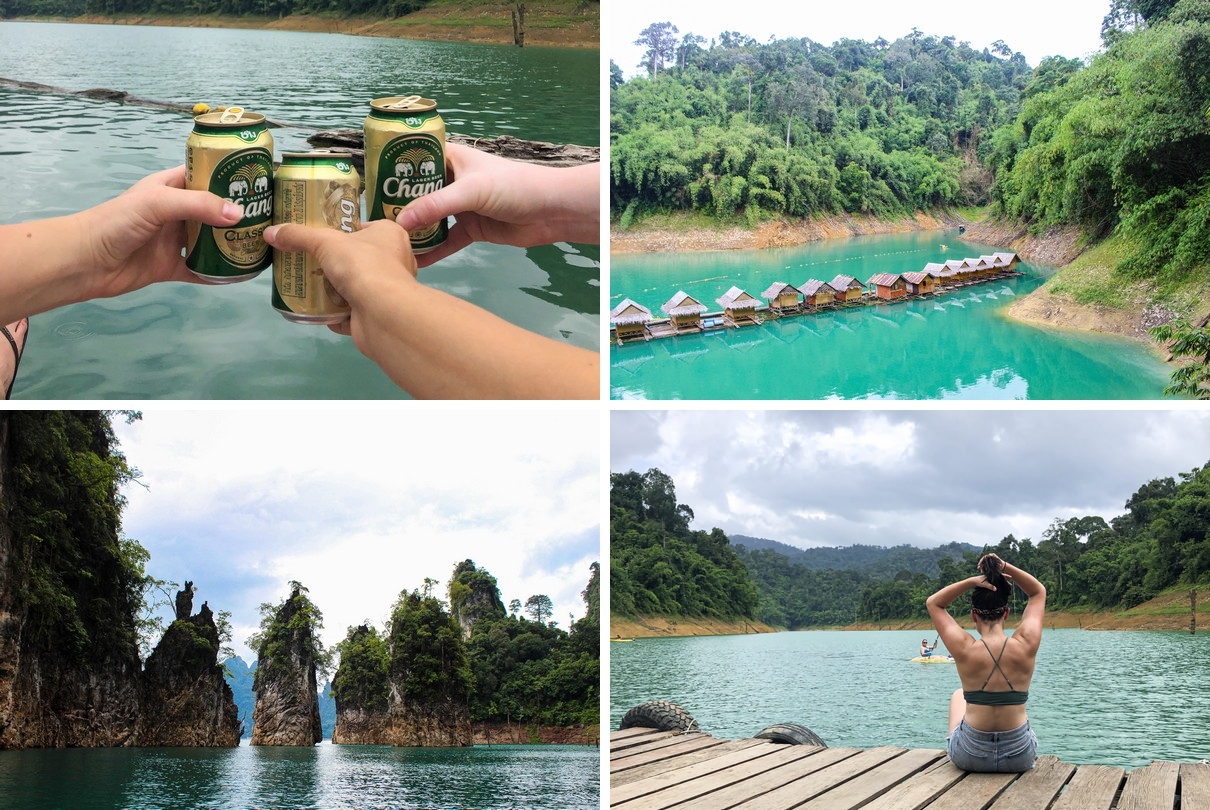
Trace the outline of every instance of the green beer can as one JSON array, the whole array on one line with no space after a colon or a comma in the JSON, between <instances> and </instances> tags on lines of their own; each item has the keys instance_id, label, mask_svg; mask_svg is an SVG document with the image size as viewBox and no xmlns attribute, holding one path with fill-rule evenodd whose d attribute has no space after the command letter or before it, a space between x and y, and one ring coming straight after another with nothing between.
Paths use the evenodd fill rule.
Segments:
<instances>
[{"instance_id":1,"label":"green beer can","mask_svg":"<svg viewBox=\"0 0 1210 810\"><path fill-rule=\"evenodd\" d=\"M227 200L244 206L244 217L232 227L213 227L200 222L187 222L186 265L199 277L215 283L231 283L254 278L271 263L272 255L262 233L270 224L273 211L273 142L263 115L233 107L224 111L202 114L194 118L194 127L186 142L186 188L207 190Z\"/></svg>"},{"instance_id":2,"label":"green beer can","mask_svg":"<svg viewBox=\"0 0 1210 810\"><path fill-rule=\"evenodd\" d=\"M364 138L367 207L369 220L395 219L401 209L414 199L444 187L447 177L445 157L445 124L438 111L436 101L412 95L380 98L371 101L371 111L364 123ZM413 252L418 254L428 252L446 241L449 223L443 217L438 223L410 233Z\"/></svg>"}]
</instances>

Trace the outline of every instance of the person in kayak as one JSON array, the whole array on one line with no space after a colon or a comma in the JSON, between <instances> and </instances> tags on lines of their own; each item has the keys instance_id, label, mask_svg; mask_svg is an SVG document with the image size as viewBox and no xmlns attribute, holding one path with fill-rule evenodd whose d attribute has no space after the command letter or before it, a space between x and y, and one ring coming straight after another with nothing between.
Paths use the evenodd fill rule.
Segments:
<instances>
[{"instance_id":1,"label":"person in kayak","mask_svg":"<svg viewBox=\"0 0 1210 810\"><path fill-rule=\"evenodd\" d=\"M1034 576L1001 560L994 554L987 554L978 562L979 575L949 585L929 597L925 604L938 633L954 659L962 685L950 698L947 749L951 762L960 769L973 772L1020 773L1034 768L1038 741L1029 723L1025 707L1041 639L1047 589ZM971 590L971 613L979 638L973 638L945 610L960 595ZM1004 626L1010 610L1008 602L1014 583L1029 597L1017 629L1008 637Z\"/></svg>"},{"instance_id":2,"label":"person in kayak","mask_svg":"<svg viewBox=\"0 0 1210 810\"><path fill-rule=\"evenodd\" d=\"M928 644L927 639L922 639L920 651L920 657L924 657L926 658L931 656L936 648L936 642L931 648Z\"/></svg>"}]
</instances>

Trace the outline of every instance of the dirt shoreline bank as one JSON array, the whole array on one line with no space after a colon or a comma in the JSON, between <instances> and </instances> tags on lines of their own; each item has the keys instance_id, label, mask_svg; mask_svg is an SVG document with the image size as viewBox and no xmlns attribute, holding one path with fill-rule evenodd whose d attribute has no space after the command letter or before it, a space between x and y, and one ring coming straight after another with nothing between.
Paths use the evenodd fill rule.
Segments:
<instances>
[{"instance_id":1,"label":"dirt shoreline bank","mask_svg":"<svg viewBox=\"0 0 1210 810\"><path fill-rule=\"evenodd\" d=\"M776 632L772 627L756 621L725 622L714 620L685 617L646 617L630 618L611 616L610 620L609 635L611 639L706 636L755 634Z\"/></svg>"},{"instance_id":2,"label":"dirt shoreline bank","mask_svg":"<svg viewBox=\"0 0 1210 810\"><path fill-rule=\"evenodd\" d=\"M290 15L286 17L212 15L132 14L111 16L94 14L75 17L15 17L10 21L243 29L278 30L420 40L513 45L511 21L500 9L479 8L480 22L472 24L450 22L453 11L446 9L425 9L402 18L386 20L380 18L332 17L321 15ZM544 27L542 20L549 12L539 7L531 7L527 18L526 45L600 49L600 15L587 15L569 25Z\"/></svg>"}]
</instances>

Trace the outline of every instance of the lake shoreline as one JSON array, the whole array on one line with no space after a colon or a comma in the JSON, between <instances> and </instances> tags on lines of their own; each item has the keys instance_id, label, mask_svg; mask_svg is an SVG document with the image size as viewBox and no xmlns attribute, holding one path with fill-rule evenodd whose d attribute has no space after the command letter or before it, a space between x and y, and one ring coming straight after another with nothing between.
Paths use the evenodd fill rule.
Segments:
<instances>
[{"instance_id":1,"label":"lake shoreline","mask_svg":"<svg viewBox=\"0 0 1210 810\"><path fill-rule=\"evenodd\" d=\"M609 637L615 639L708 636L760 634L777 632L774 628L757 621L742 620L735 622L689 617L642 616L634 618L610 616Z\"/></svg>"},{"instance_id":2,"label":"lake shoreline","mask_svg":"<svg viewBox=\"0 0 1210 810\"><path fill-rule=\"evenodd\" d=\"M451 23L452 12L440 9L424 9L410 15L394 19L293 14L285 17L261 16L161 14L85 15L74 17L15 17L6 21L209 28L274 30L481 44L513 45L511 19L505 16L498 19L481 15L481 23L469 25ZM546 13L540 6L530 7L530 16L527 20L526 45L540 47L567 47L599 50L600 28L599 15L582 15L584 19L567 25L533 27Z\"/></svg>"}]
</instances>

